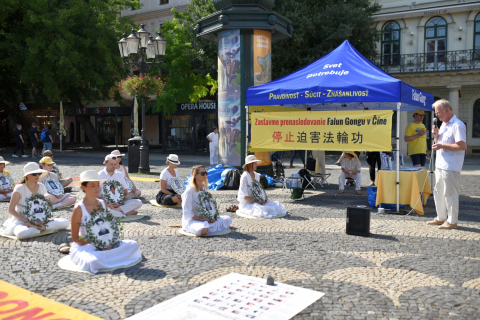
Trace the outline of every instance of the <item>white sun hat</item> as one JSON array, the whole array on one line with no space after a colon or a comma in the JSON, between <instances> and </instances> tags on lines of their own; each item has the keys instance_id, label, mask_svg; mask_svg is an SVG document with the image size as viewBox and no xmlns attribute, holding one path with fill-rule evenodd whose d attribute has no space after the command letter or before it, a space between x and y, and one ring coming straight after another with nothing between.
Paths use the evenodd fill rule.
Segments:
<instances>
[{"instance_id":1,"label":"white sun hat","mask_svg":"<svg viewBox=\"0 0 480 320\"><path fill-rule=\"evenodd\" d=\"M4 160L4 159L1 155L0 158L0 163L4 163L6 165L10 163L10 162Z\"/></svg>"},{"instance_id":2,"label":"white sun hat","mask_svg":"<svg viewBox=\"0 0 480 320\"><path fill-rule=\"evenodd\" d=\"M23 168L23 170L24 174L22 178L22 183L27 175L38 173L40 174L40 178L48 174L48 171L44 170L39 168L38 164L35 162L28 162Z\"/></svg>"},{"instance_id":3,"label":"white sun hat","mask_svg":"<svg viewBox=\"0 0 480 320\"><path fill-rule=\"evenodd\" d=\"M166 160L171 163L176 165L180 165L180 161L178 160L178 156L175 154L170 154L167 158Z\"/></svg>"},{"instance_id":4,"label":"white sun hat","mask_svg":"<svg viewBox=\"0 0 480 320\"><path fill-rule=\"evenodd\" d=\"M261 162L261 160L257 160L255 156L253 155L248 155L245 159L245 165L244 163L243 167L245 170L245 166L251 163L256 162Z\"/></svg>"},{"instance_id":5,"label":"white sun hat","mask_svg":"<svg viewBox=\"0 0 480 320\"><path fill-rule=\"evenodd\" d=\"M81 184L84 182L98 182L102 183L106 181L106 179L100 179L100 178L97 171L93 170L89 170L82 172L80 175L80 181L77 181L72 184L73 187L80 188Z\"/></svg>"},{"instance_id":6,"label":"white sun hat","mask_svg":"<svg viewBox=\"0 0 480 320\"><path fill-rule=\"evenodd\" d=\"M126 155L121 153L120 152L119 150L115 150L111 152L111 155L117 156L121 156L122 157Z\"/></svg>"}]
</instances>

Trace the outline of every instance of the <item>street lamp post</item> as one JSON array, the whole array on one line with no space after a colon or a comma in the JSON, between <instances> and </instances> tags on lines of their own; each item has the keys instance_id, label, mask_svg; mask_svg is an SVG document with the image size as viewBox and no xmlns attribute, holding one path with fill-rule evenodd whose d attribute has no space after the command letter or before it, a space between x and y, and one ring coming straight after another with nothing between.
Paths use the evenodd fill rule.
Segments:
<instances>
[{"instance_id":1,"label":"street lamp post","mask_svg":"<svg viewBox=\"0 0 480 320\"><path fill-rule=\"evenodd\" d=\"M162 37L159 31L155 40L144 28L144 24L141 24L141 28L136 32L132 29L131 34L127 37L125 33L122 39L118 42L120 54L123 60L123 64L131 69L139 70L140 74L145 74L153 68L158 66L163 63L163 58L165 54L166 45L167 41ZM146 138L145 119L145 96L143 93L141 97L142 117L142 126L140 144L140 162L139 171L142 173L150 173L149 160L149 149L148 142Z\"/></svg>"}]
</instances>

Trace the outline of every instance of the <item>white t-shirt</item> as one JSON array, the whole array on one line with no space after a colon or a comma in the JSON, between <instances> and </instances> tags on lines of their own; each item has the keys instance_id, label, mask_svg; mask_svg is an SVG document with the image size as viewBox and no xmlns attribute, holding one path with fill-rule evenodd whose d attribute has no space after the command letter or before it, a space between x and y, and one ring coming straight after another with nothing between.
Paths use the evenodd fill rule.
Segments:
<instances>
[{"instance_id":1,"label":"white t-shirt","mask_svg":"<svg viewBox=\"0 0 480 320\"><path fill-rule=\"evenodd\" d=\"M120 172L117 170L115 170L111 177L105 169L102 170L98 172L100 180L106 179L106 181L116 180L117 181L122 185L123 189L128 189L128 187L125 180L125 176ZM103 195L102 188L103 182L100 187L100 195L104 196Z\"/></svg>"},{"instance_id":2,"label":"white t-shirt","mask_svg":"<svg viewBox=\"0 0 480 320\"><path fill-rule=\"evenodd\" d=\"M168 170L168 168L166 168L161 172L160 176L160 180L165 180L166 182L166 189L169 190L173 190L170 182L171 178L173 177ZM175 170L174 168L175 176L175 177L179 178L179 173L176 168Z\"/></svg>"},{"instance_id":3,"label":"white t-shirt","mask_svg":"<svg viewBox=\"0 0 480 320\"><path fill-rule=\"evenodd\" d=\"M213 132L212 132L206 137L208 137L213 141L209 142L212 143L213 146L218 146L219 142L218 144L218 134L216 134Z\"/></svg>"},{"instance_id":4,"label":"white t-shirt","mask_svg":"<svg viewBox=\"0 0 480 320\"><path fill-rule=\"evenodd\" d=\"M16 186L15 187L13 193L17 192L20 194L20 198L18 203L16 207L16 211L20 214L22 214L24 210L24 206L27 198L29 198L33 195L32 193L25 184L20 184ZM39 195L43 195L47 194L47 192L46 188L43 184L39 183L39 187L37 193L35 194Z\"/></svg>"}]
</instances>

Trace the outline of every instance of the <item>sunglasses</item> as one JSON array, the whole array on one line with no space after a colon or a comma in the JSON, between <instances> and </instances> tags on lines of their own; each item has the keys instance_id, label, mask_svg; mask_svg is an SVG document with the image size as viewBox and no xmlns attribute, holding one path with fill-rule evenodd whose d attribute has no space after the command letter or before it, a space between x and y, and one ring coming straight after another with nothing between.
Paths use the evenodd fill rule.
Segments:
<instances>
[{"instance_id":1,"label":"sunglasses","mask_svg":"<svg viewBox=\"0 0 480 320\"><path fill-rule=\"evenodd\" d=\"M116 160L117 158L115 155L114 157L110 157L110 159Z\"/></svg>"},{"instance_id":2,"label":"sunglasses","mask_svg":"<svg viewBox=\"0 0 480 320\"><path fill-rule=\"evenodd\" d=\"M33 173L30 175L34 176L41 175L41 173Z\"/></svg>"},{"instance_id":3,"label":"sunglasses","mask_svg":"<svg viewBox=\"0 0 480 320\"><path fill-rule=\"evenodd\" d=\"M207 172L203 171L205 172L200 172L197 174L201 174L199 175L203 176L207 175Z\"/></svg>"}]
</instances>

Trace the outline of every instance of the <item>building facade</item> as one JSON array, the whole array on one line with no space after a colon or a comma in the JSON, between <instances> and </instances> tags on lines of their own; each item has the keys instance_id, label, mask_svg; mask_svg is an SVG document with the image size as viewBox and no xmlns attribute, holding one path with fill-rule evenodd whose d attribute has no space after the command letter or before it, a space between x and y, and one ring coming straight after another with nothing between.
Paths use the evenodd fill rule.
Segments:
<instances>
[{"instance_id":1,"label":"building facade","mask_svg":"<svg viewBox=\"0 0 480 320\"><path fill-rule=\"evenodd\" d=\"M476 1L427 1L381 0L382 9L373 16L377 28L382 35L377 47L377 56L371 60L378 66L393 76L411 85L434 95L436 100L443 98L450 101L458 118L466 124L467 130L467 154L480 153L480 3ZM402 125L401 132L403 132L407 124L413 121L412 112L403 112L400 116ZM406 144L402 143L401 152L406 154Z\"/></svg>"}]
</instances>

